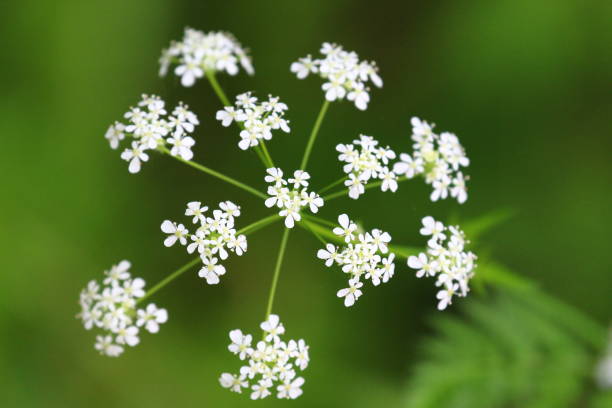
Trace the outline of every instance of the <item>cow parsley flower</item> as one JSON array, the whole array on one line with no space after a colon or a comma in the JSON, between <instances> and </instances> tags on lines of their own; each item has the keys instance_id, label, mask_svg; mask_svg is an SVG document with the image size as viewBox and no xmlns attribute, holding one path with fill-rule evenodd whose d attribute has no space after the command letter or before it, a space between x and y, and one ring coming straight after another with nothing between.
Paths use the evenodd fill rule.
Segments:
<instances>
[{"instance_id":1,"label":"cow parsley flower","mask_svg":"<svg viewBox=\"0 0 612 408\"><path fill-rule=\"evenodd\" d=\"M193 156L191 149L196 142L189 134L194 131L199 122L195 114L188 110L187 106L181 103L172 110L171 115L166 111L164 102L159 96L142 94L142 99L136 107L132 107L123 117L129 121L127 125L116 121L106 132L105 137L109 142L112 149L117 149L122 141L127 138L131 141L130 147L126 148L121 154L121 158L129 163L128 169L130 173L136 173L140 171L142 162L150 160L147 150L151 150L168 147L171 155L180 157L185 160L190 160Z\"/></svg>"},{"instance_id":2,"label":"cow parsley flower","mask_svg":"<svg viewBox=\"0 0 612 408\"><path fill-rule=\"evenodd\" d=\"M338 291L337 296L344 299L345 306L349 307L353 305L362 294L363 279L370 280L374 286L378 286L381 282L386 283L394 274L394 254L389 252L388 245L391 240L391 235L376 228L369 232L359 232L356 224L350 220L347 214L341 214L338 218L339 226L333 229L334 234L344 239L347 245L343 247L338 247L330 243L317 252L317 257L325 261L326 266L331 267L334 263L340 266L343 272L349 274L348 287Z\"/></svg>"},{"instance_id":3,"label":"cow parsley flower","mask_svg":"<svg viewBox=\"0 0 612 408\"><path fill-rule=\"evenodd\" d=\"M303 377L296 377L298 370L302 371L307 368L309 361L309 348L303 339L284 342L281 338L285 330L277 315L272 314L260 326L264 332L265 338L252 347L253 336L238 329L230 331L229 335L231 343L228 347L229 351L238 356L241 360L245 360L245 364L240 369L238 374L222 373L219 379L221 386L237 393L242 393L243 389L251 389L250 399L264 399L275 391L278 399L294 399L302 395Z\"/></svg>"},{"instance_id":4,"label":"cow parsley flower","mask_svg":"<svg viewBox=\"0 0 612 408\"><path fill-rule=\"evenodd\" d=\"M241 212L240 207L230 201L221 202L218 209L214 209L211 214L207 217L208 206L202 206L201 202L196 201L187 203L185 215L192 218L192 222L198 226L192 234L183 224L178 224L169 220L164 220L161 225L161 230L168 235L164 241L166 247L173 246L176 242L185 247L188 253L198 252L202 261L202 266L198 274L202 278L209 284L219 284L220 276L226 273L225 267L219 264L219 260L224 260L228 258L230 251L240 256L247 251L247 241L245 235L238 235L235 226L235 218L240 216Z\"/></svg>"},{"instance_id":5,"label":"cow parsley flower","mask_svg":"<svg viewBox=\"0 0 612 408\"><path fill-rule=\"evenodd\" d=\"M151 333L159 332L159 324L167 322L168 316L166 309L158 309L155 304L150 303L143 309L137 309L138 302L145 294L145 281L140 278L132 278L129 270L131 266L130 262L124 260L104 273L105 277L101 285L95 280L90 281L85 289L81 291L79 302L81 310L77 316L82 322L86 330L97 329L105 333L96 336L95 349L105 356L116 357L122 354L126 346L133 347L140 343L139 331L143 328Z\"/></svg>"},{"instance_id":6,"label":"cow parsley flower","mask_svg":"<svg viewBox=\"0 0 612 408\"><path fill-rule=\"evenodd\" d=\"M432 217L428 216L422 219L423 227L419 232L425 236L431 236L428 242L428 247L425 253L421 253L417 256L409 256L408 261L408 266L417 270L416 276L419 278L424 277L437 277L436 286L441 287L437 295L439 310L443 310L452 303L453 296L465 297L469 291L469 282L474 275L476 255L471 252L465 250L465 246L470 242L465 239L464 232L457 226L446 226Z\"/></svg>"},{"instance_id":7,"label":"cow parsley flower","mask_svg":"<svg viewBox=\"0 0 612 408\"><path fill-rule=\"evenodd\" d=\"M324 205L324 200L316 193L307 191L310 177L309 173L301 170L296 170L293 175L288 181L284 179L282 170L278 168L269 168L265 177L265 181L271 183L267 191L269 198L265 200L266 207L270 208L275 206L280 209L279 215L285 218L285 226L288 228L293 228L296 222L301 220L301 211L305 206L313 213L317 213L319 208Z\"/></svg>"},{"instance_id":8,"label":"cow parsley flower","mask_svg":"<svg viewBox=\"0 0 612 408\"><path fill-rule=\"evenodd\" d=\"M263 101L259 103L256 97L251 96L251 92L247 92L236 97L235 107L228 106L217 112L216 119L220 121L224 127L228 127L234 122L241 124L242 129L238 145L242 150L246 150L251 147L258 145L261 140L270 140L272 137L272 131L280 129L286 133L290 133L289 121L284 119L284 115L288 108L286 104L280 102L278 97L269 96L267 101Z\"/></svg>"},{"instance_id":9,"label":"cow parsley flower","mask_svg":"<svg viewBox=\"0 0 612 408\"><path fill-rule=\"evenodd\" d=\"M192 86L198 78L202 77L205 72L225 72L233 76L239 72L240 66L251 76L254 72L250 57L234 37L230 33L216 32L205 33L186 27L182 41L172 42L168 48L163 51L160 60L160 76L165 76L173 63L177 64L174 73L181 78L181 84L186 87Z\"/></svg>"},{"instance_id":10,"label":"cow parsley flower","mask_svg":"<svg viewBox=\"0 0 612 408\"><path fill-rule=\"evenodd\" d=\"M433 132L434 125L413 116L411 120L412 126L413 154L401 153L399 157L400 161L394 164L393 172L399 175L403 175L409 179L422 174L427 184L431 184L434 189L430 197L433 202L450 196L456 198L459 203L464 203L467 199L467 190L465 182L468 178L464 176L460 168L469 166L469 161L457 136L452 133L444 132L439 135Z\"/></svg>"},{"instance_id":11,"label":"cow parsley flower","mask_svg":"<svg viewBox=\"0 0 612 408\"><path fill-rule=\"evenodd\" d=\"M388 168L389 160L395 159L396 153L388 147L380 147L375 139L369 136L364 135L360 135L360 138L353 141L353 144L338 144L335 149L340 153L338 159L344 164L343 171L348 175L348 179L344 183L348 188L348 193L349 197L356 199L365 192L365 186L371 180L382 180L381 186L381 190L385 191L389 190L394 192L398 189L397 176Z\"/></svg>"},{"instance_id":12,"label":"cow parsley flower","mask_svg":"<svg viewBox=\"0 0 612 408\"><path fill-rule=\"evenodd\" d=\"M290 70L300 79L306 78L310 73L317 74L326 81L322 86L326 100L331 101L346 99L353 102L358 109L366 111L370 98L367 83L371 82L376 86L380 88L383 84L382 80L378 74L378 68L374 62L360 61L356 52L344 50L342 46L336 44L324 43L321 48L322 59L314 59L309 55L291 64Z\"/></svg>"}]
</instances>

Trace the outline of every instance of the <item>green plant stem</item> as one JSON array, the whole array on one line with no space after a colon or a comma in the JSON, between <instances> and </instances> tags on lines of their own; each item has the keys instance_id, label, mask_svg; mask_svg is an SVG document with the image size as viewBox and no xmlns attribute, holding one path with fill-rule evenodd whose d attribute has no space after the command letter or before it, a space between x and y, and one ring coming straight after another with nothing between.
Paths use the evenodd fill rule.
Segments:
<instances>
[{"instance_id":1,"label":"green plant stem","mask_svg":"<svg viewBox=\"0 0 612 408\"><path fill-rule=\"evenodd\" d=\"M217 96L224 106L232 106L229 100L216 78L214 71L206 71L205 73L208 80ZM266 168L275 167L271 158L266 148L263 139L260 144L254 148L255 151ZM244 130L244 128L240 123L236 122L236 123L241 130Z\"/></svg>"},{"instance_id":2,"label":"green plant stem","mask_svg":"<svg viewBox=\"0 0 612 408\"><path fill-rule=\"evenodd\" d=\"M307 214L302 214L302 217L313 222L314 222L325 225L332 228L336 227L339 225L335 222L333 222L320 217Z\"/></svg>"},{"instance_id":3,"label":"green plant stem","mask_svg":"<svg viewBox=\"0 0 612 408\"><path fill-rule=\"evenodd\" d=\"M262 228L275 222L281 219L280 215L276 214L269 216L259 220L237 231L235 235L245 234L249 234L257 231Z\"/></svg>"},{"instance_id":4,"label":"green plant stem","mask_svg":"<svg viewBox=\"0 0 612 408\"><path fill-rule=\"evenodd\" d=\"M146 292L146 294L135 303L140 304L145 300L150 297L158 291L174 280L201 261L200 257L198 256L188 263L184 265L169 275Z\"/></svg>"},{"instance_id":5,"label":"green plant stem","mask_svg":"<svg viewBox=\"0 0 612 408\"><path fill-rule=\"evenodd\" d=\"M325 99L322 106L310 135L304 154L300 167L300 169L305 171L314 143L319 131L321 124L329 106L329 100Z\"/></svg>"},{"instance_id":6,"label":"green plant stem","mask_svg":"<svg viewBox=\"0 0 612 408\"><path fill-rule=\"evenodd\" d=\"M344 195L348 195L347 191L345 190L342 190L335 192L323 197L324 201L326 201L340 197ZM366 190L380 186L384 182L381 180L372 183L368 183L364 188ZM408 180L408 178L404 176L397 178L397 182L399 183L403 181Z\"/></svg>"},{"instance_id":7,"label":"green plant stem","mask_svg":"<svg viewBox=\"0 0 612 408\"><path fill-rule=\"evenodd\" d=\"M339 184L343 183L347 178L348 177L344 176L342 178L330 184L317 192L320 194L321 194L338 185Z\"/></svg>"},{"instance_id":8,"label":"green plant stem","mask_svg":"<svg viewBox=\"0 0 612 408\"><path fill-rule=\"evenodd\" d=\"M282 237L278 256L277 257L273 278L271 285L267 304L265 320L267 321L272 311L273 304L277 285L284 256L289 235L290 229L285 227Z\"/></svg>"},{"instance_id":9,"label":"green plant stem","mask_svg":"<svg viewBox=\"0 0 612 408\"><path fill-rule=\"evenodd\" d=\"M308 221L304 219L305 220L302 220L303 225L305 225L307 230L308 230L324 245L328 244L327 243L316 231L312 226L311 228L311 223Z\"/></svg>"},{"instance_id":10,"label":"green plant stem","mask_svg":"<svg viewBox=\"0 0 612 408\"><path fill-rule=\"evenodd\" d=\"M135 303L139 304L173 281L192 267L202 259L198 256L169 275L146 292L146 294ZM253 233L256 231L281 219L281 217L277 215L272 215L259 220L237 231L235 235L245 234L245 235Z\"/></svg>"},{"instance_id":11,"label":"green plant stem","mask_svg":"<svg viewBox=\"0 0 612 408\"><path fill-rule=\"evenodd\" d=\"M264 199L268 198L265 194L259 191L254 188L247 185L232 178L193 161L183 159L179 156L175 156L171 154L169 150L165 146L160 146L158 149L162 152L179 161L203 172L220 179L224 181L242 189L258 197Z\"/></svg>"}]
</instances>

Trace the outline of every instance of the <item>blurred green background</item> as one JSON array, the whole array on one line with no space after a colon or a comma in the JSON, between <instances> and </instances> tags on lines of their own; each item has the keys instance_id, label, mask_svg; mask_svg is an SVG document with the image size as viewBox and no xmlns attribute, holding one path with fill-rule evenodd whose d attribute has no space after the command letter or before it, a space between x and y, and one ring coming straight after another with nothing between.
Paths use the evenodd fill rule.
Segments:
<instances>
[{"instance_id":1,"label":"blurred green background","mask_svg":"<svg viewBox=\"0 0 612 408\"><path fill-rule=\"evenodd\" d=\"M236 328L254 332L262 318L281 230L278 224L250 237L248 254L227 262L228 274L218 287L206 286L192 271L153 298L169 310L170 320L157 335L143 336L142 344L117 359L101 358L93 349L94 333L84 331L76 319L78 293L88 280L100 278L102 271L122 259L132 260L134 273L152 285L188 259L182 250L163 248L159 224L164 218L179 218L187 201L200 200L210 204L229 199L242 205L241 227L268 214L262 202L165 157L153 156L138 175L130 175L117 151L111 151L102 135L145 92L159 94L169 102L186 101L200 118L194 159L263 189L262 170L255 156L236 149L236 128L223 128L213 119L219 103L205 80L190 89L180 88L176 77L157 77L159 52L187 26L203 30L228 30L252 51L256 76L218 77L229 96L248 90L280 96L288 104L293 133L277 137L268 145L277 163L286 170L296 168L323 97L318 79L299 81L288 71L291 61L317 50L323 41L335 41L378 63L386 86L373 92L369 110L361 113L348 103L333 103L318 138L310 168L316 186L324 186L341 175L333 147L365 132L398 151L409 151L409 119L413 114L437 123L438 129L457 132L471 159L468 203L461 206L449 200L433 204L427 200L429 188L420 182L404 183L394 196L373 191L357 202L341 199L324 207L322 214L331 219L344 210L367 225L390 231L396 243L422 245L417 229L422 215L468 220L501 208L516 210L514 217L479 240L479 249L605 328L611 319L612 267L609 233L612 202L612 3L608 1L524 0L439 2L303 1L30 1L0 4L0 133L4 147L0 155L2 190L0 218L3 273L0 285L0 394L6 407L246 406L253 403L218 386L219 373L238 370L239 361L226 350L228 330ZM369 288L356 306L347 310L334 295L346 280L337 269L326 269L314 257L318 242L299 229L292 233L275 305L291 337L307 339L312 351L303 395L294 406L408 406L408 384L428 338L437 338L433 281L419 280L402 264L391 284ZM458 301L443 315L460 320L465 303L489 301L489 290ZM279 406L288 402L269 399L261 404ZM586 396L575 406L587 406Z\"/></svg>"}]
</instances>

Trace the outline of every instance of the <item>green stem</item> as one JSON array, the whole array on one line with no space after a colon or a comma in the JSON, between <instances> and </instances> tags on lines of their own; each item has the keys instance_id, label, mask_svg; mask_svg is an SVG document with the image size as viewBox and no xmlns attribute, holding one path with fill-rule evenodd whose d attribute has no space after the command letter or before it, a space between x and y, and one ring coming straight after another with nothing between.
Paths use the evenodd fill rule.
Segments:
<instances>
[{"instance_id":1,"label":"green stem","mask_svg":"<svg viewBox=\"0 0 612 408\"><path fill-rule=\"evenodd\" d=\"M302 214L302 217L310 221L322 224L330 227L333 228L337 227L339 225L335 222L334 222L324 219L320 217L307 214Z\"/></svg>"},{"instance_id":2,"label":"green stem","mask_svg":"<svg viewBox=\"0 0 612 408\"><path fill-rule=\"evenodd\" d=\"M315 140L319 131L321 124L329 106L329 100L325 99L312 130L307 144L301 164L300 169L305 171L312 149Z\"/></svg>"},{"instance_id":3,"label":"green stem","mask_svg":"<svg viewBox=\"0 0 612 408\"><path fill-rule=\"evenodd\" d=\"M280 215L275 214L270 216L269 216L259 220L247 226L236 232L236 235L245 234L249 234L257 231L262 228L275 222L281 219Z\"/></svg>"},{"instance_id":4,"label":"green stem","mask_svg":"<svg viewBox=\"0 0 612 408\"><path fill-rule=\"evenodd\" d=\"M317 192L320 194L321 194L338 185L339 184L343 183L346 179L347 181L347 176L343 176L342 178L330 184Z\"/></svg>"},{"instance_id":5,"label":"green stem","mask_svg":"<svg viewBox=\"0 0 612 408\"><path fill-rule=\"evenodd\" d=\"M205 73L207 78L209 81L214 91L224 106L231 106L230 102L217 80L214 71L206 71Z\"/></svg>"},{"instance_id":6,"label":"green stem","mask_svg":"<svg viewBox=\"0 0 612 408\"><path fill-rule=\"evenodd\" d=\"M304 219L302 222L306 227L306 229L310 231L324 246L327 244L327 240L326 242L316 231L311 225L312 224Z\"/></svg>"},{"instance_id":7,"label":"green stem","mask_svg":"<svg viewBox=\"0 0 612 408\"><path fill-rule=\"evenodd\" d=\"M289 235L290 229L285 227L281 241L279 252L276 262L272 283L270 289L267 305L266 311L266 315L265 320L267 321L272 311L273 304L277 285L283 260L286 247Z\"/></svg>"},{"instance_id":8,"label":"green stem","mask_svg":"<svg viewBox=\"0 0 612 408\"><path fill-rule=\"evenodd\" d=\"M206 71L205 73L208 80L217 96L224 106L232 106L228 98L220 85L217 80L214 71ZM258 144L254 149L255 151L266 168L274 167L273 163L262 140L260 144L262 147L261 149ZM241 123L235 122L241 130L245 130Z\"/></svg>"},{"instance_id":9,"label":"green stem","mask_svg":"<svg viewBox=\"0 0 612 408\"><path fill-rule=\"evenodd\" d=\"M275 167L274 163L269 153L265 143L263 139L260 142L261 149L265 158L266 158L268 164L268 168Z\"/></svg>"},{"instance_id":10,"label":"green stem","mask_svg":"<svg viewBox=\"0 0 612 408\"><path fill-rule=\"evenodd\" d=\"M184 265L169 275L150 289L149 289L145 295L136 302L136 304L140 304L145 300L150 297L158 291L174 280L201 261L199 256L194 259L188 263Z\"/></svg>"},{"instance_id":11,"label":"green stem","mask_svg":"<svg viewBox=\"0 0 612 408\"><path fill-rule=\"evenodd\" d=\"M323 197L324 201L327 201L344 195L349 193L345 190L341 190L336 192L335 192ZM380 186L384 182L381 180L372 183L368 183L364 188L366 190ZM408 180L408 178L404 176L402 176L397 179L398 184L399 183L403 181Z\"/></svg>"},{"instance_id":12,"label":"green stem","mask_svg":"<svg viewBox=\"0 0 612 408\"><path fill-rule=\"evenodd\" d=\"M171 154L169 150L164 146L160 146L158 149L162 152L172 157L181 162L201 171L218 178L233 185L242 189L256 196L264 199L269 198L265 194L259 191L254 188L249 186L230 177L209 168L193 161L185 160L179 156L175 156Z\"/></svg>"},{"instance_id":13,"label":"green stem","mask_svg":"<svg viewBox=\"0 0 612 408\"><path fill-rule=\"evenodd\" d=\"M202 259L199 256L188 263L182 266L174 272L169 275L150 289L149 289L145 295L136 302L138 305L177 278L192 267ZM237 231L235 235L246 234L250 234L280 219L281 217L277 215L272 215L259 220Z\"/></svg>"}]
</instances>

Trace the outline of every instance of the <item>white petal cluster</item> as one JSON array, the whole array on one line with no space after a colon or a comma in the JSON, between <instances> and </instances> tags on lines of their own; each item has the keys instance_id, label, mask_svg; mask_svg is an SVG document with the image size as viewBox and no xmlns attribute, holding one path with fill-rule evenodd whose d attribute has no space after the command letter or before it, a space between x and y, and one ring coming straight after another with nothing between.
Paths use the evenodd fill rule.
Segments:
<instances>
[{"instance_id":1,"label":"white petal cluster","mask_svg":"<svg viewBox=\"0 0 612 408\"><path fill-rule=\"evenodd\" d=\"M460 204L467 200L467 190L465 182L469 178L464 176L460 168L469 166L469 160L466 155L465 151L456 135L445 131L439 135L433 132L434 125L413 116L411 120L412 128L413 152L412 156L406 153L400 154L400 161L394 164L393 171L397 174L412 178L418 175L423 174L427 184L431 184L434 189L430 197L433 202L450 196L456 198Z\"/></svg>"},{"instance_id":2,"label":"white petal cluster","mask_svg":"<svg viewBox=\"0 0 612 408\"><path fill-rule=\"evenodd\" d=\"M159 325L167 321L168 315L166 310L157 308L152 302L142 309L137 309L137 301L145 295L145 281L140 278L132 278L129 270L131 266L130 262L123 260L118 265L114 265L109 271L105 271L105 278L101 285L95 280L90 281L87 286L80 294L80 301L81 311L78 316L87 330L95 328L102 330L104 334L96 336L95 347L101 354L112 357L116 357L123 353L125 346L135 346L140 343L139 333L141 329L154 333L159 332Z\"/></svg>"},{"instance_id":3,"label":"white petal cluster","mask_svg":"<svg viewBox=\"0 0 612 408\"><path fill-rule=\"evenodd\" d=\"M193 218L192 222L198 226L192 235L185 226L166 219L161 225L161 230L168 235L163 242L166 247L171 247L176 243L185 246L189 254L196 252L200 254L203 265L198 274L202 278L209 284L219 284L220 276L226 273L225 267L219 264L219 259L224 260L228 258L230 251L240 256L247 251L247 241L245 235L236 235L236 230L234 225L236 217L240 216L240 207L230 201L221 202L218 209L213 210L211 216L207 216L208 207L202 206L201 202L196 201L187 203L185 215Z\"/></svg>"},{"instance_id":4,"label":"white petal cluster","mask_svg":"<svg viewBox=\"0 0 612 408\"><path fill-rule=\"evenodd\" d=\"M353 102L358 109L365 110L370 100L368 84L369 80L376 86L380 88L383 84L382 80L378 74L378 68L374 62L360 61L358 55L352 51L345 51L342 46L324 42L319 52L324 55L319 59L314 59L309 55L291 64L290 70L300 79L306 78L310 73L317 74L326 81L322 86L327 100L331 101L347 99Z\"/></svg>"},{"instance_id":5,"label":"white petal cluster","mask_svg":"<svg viewBox=\"0 0 612 408\"><path fill-rule=\"evenodd\" d=\"M597 365L595 373L595 377L598 384L601 388L606 389L612 389L612 328L609 332L609 340L605 356L601 359Z\"/></svg>"},{"instance_id":6,"label":"white petal cluster","mask_svg":"<svg viewBox=\"0 0 612 408\"><path fill-rule=\"evenodd\" d=\"M395 173L388 168L389 160L395 159L396 153L388 147L382 147L378 146L378 142L372 136L360 135L360 138L353 141L353 144L338 144L335 149L340 153L338 157L341 163L345 163L342 170L349 176L344 184L348 187L349 197L356 199L365 192L365 185L371 180L382 180L381 190L385 191L389 190L394 192L398 189L397 177Z\"/></svg>"},{"instance_id":7,"label":"white petal cluster","mask_svg":"<svg viewBox=\"0 0 612 408\"><path fill-rule=\"evenodd\" d=\"M312 213L317 213L319 208L324 205L324 201L317 193L307 191L310 177L309 173L301 170L296 170L291 178L286 181L283 177L283 171L279 168L269 168L265 177L265 181L271 184L268 188L267 193L270 197L265 200L266 207L270 208L275 206L281 209L279 213L280 217L285 217L285 226L288 228L294 228L295 222L301 220L301 211L303 207L308 207Z\"/></svg>"},{"instance_id":8,"label":"white petal cluster","mask_svg":"<svg viewBox=\"0 0 612 408\"><path fill-rule=\"evenodd\" d=\"M351 307L361 295L363 283L360 278L370 279L374 286L378 286L381 282L386 283L393 277L395 267L394 262L395 254L389 252L388 243L392 240L389 233L376 229L369 232L359 232L356 224L350 220L347 214L341 214L338 218L339 226L333 229L333 233L343 238L347 245L342 247L338 247L332 244L327 244L326 248L318 250L317 257L325 261L326 266L331 267L334 263L340 266L343 272L349 274L348 288L341 289L337 292L337 296L344 299L344 306ZM380 255L389 253L386 257Z\"/></svg>"},{"instance_id":9,"label":"white petal cluster","mask_svg":"<svg viewBox=\"0 0 612 408\"><path fill-rule=\"evenodd\" d=\"M241 367L238 374L222 373L219 379L220 384L234 392L241 393L243 389L251 388L250 398L254 400L266 398L275 391L278 399L297 399L302 393L301 387L304 383L304 378L297 376L296 370L304 371L307 367L309 362L309 348L303 340L284 342L280 337L285 333L285 329L277 315L271 314L268 319L260 325L265 335L264 340L259 341L256 345L252 345L253 337L249 334L244 334L238 329L230 331L229 335L231 343L228 347L229 351L237 355L241 360L245 360L245 365Z\"/></svg>"},{"instance_id":10,"label":"white petal cluster","mask_svg":"<svg viewBox=\"0 0 612 408\"><path fill-rule=\"evenodd\" d=\"M436 221L431 215L422 219L423 227L419 230L422 235L431 237L428 242L427 252L408 257L408 266L417 270L416 276L419 278L424 277L437 277L436 286L441 287L437 295L439 310L444 310L452 301L453 296L465 297L469 291L469 281L474 275L476 255L471 252L465 250L465 245L470 242L465 239L464 232L457 226L445 226L442 222Z\"/></svg>"},{"instance_id":11,"label":"white petal cluster","mask_svg":"<svg viewBox=\"0 0 612 408\"><path fill-rule=\"evenodd\" d=\"M121 158L129 163L129 173L138 173L141 168L141 163L149 160L148 150L156 149L163 146L169 148L172 155L180 157L189 161L193 156L191 149L195 144L195 140L189 136L194 130L199 121L194 113L188 110L187 106L181 103L168 115L165 107L165 103L159 96L142 94L142 98L137 107L132 107L123 117L128 120L127 124L116 122L110 126L105 135L112 149L117 149L120 143L127 136L131 138L131 145L121 153Z\"/></svg>"},{"instance_id":12,"label":"white petal cluster","mask_svg":"<svg viewBox=\"0 0 612 408\"><path fill-rule=\"evenodd\" d=\"M221 71L233 75L238 74L240 65L251 76L254 72L250 57L238 42L231 34L222 32L212 32L206 33L186 27L183 39L178 42L172 42L168 48L163 51L160 60L160 76L166 76L171 63L177 63L174 73L181 78L181 84L186 87L192 86L198 78L202 78L206 71L213 72Z\"/></svg>"},{"instance_id":13,"label":"white petal cluster","mask_svg":"<svg viewBox=\"0 0 612 408\"><path fill-rule=\"evenodd\" d=\"M228 106L216 113L216 119L222 122L223 127L228 127L234 121L242 125L243 130L240 133L240 140L238 144L241 150L246 150L250 147L257 146L261 140L271 140L272 136L272 131L280 129L286 133L290 133L289 121L283 118L288 108L286 104L279 101L278 97L269 96L267 101L258 102L257 98L253 96L250 91L239 95L236 98L235 106Z\"/></svg>"}]
</instances>

